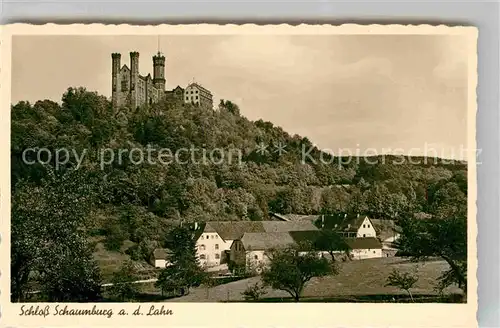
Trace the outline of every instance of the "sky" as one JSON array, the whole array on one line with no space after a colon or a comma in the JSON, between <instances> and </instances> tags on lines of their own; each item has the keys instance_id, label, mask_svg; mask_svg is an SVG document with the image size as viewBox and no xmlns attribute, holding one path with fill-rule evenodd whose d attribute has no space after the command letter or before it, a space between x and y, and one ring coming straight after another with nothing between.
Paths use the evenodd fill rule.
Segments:
<instances>
[{"instance_id":1,"label":"sky","mask_svg":"<svg viewBox=\"0 0 500 328\"><path fill-rule=\"evenodd\" d=\"M194 80L213 92L215 105L223 98L237 103L243 115L252 120L263 119L281 127L287 132L307 137L321 149L335 153L346 152L365 154L369 152L435 156L449 158L466 158L462 150L467 148L467 109L468 59L466 37L457 35L197 35L149 36L13 36L12 61L12 103L49 99L59 102L67 87L81 87L111 97L111 52L122 53L122 63L130 67L130 51L140 52L139 70L141 75L152 74L152 57L158 50L158 37L161 50L166 57L167 90L179 85L183 87Z\"/></svg>"}]
</instances>

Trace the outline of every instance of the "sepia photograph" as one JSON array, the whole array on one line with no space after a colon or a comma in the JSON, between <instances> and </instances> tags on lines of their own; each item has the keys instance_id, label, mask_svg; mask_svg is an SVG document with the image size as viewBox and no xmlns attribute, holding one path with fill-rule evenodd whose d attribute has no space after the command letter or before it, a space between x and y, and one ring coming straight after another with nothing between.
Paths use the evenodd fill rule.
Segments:
<instances>
[{"instance_id":1,"label":"sepia photograph","mask_svg":"<svg viewBox=\"0 0 500 328\"><path fill-rule=\"evenodd\" d=\"M324 303L441 304L476 302L475 259L475 182L475 115L476 29L442 27L439 33L375 33L360 28L357 33L299 33L291 27L265 33L153 33L31 34L11 36L10 111L10 302L22 305L19 315L108 315L95 307L76 308L73 303L155 303L142 309L145 315L166 315L176 303Z\"/></svg>"}]
</instances>

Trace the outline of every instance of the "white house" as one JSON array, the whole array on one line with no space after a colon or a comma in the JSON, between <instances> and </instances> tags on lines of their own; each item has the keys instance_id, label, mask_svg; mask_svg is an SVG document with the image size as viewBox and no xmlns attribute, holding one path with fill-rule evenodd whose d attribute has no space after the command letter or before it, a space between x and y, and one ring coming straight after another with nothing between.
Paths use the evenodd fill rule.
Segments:
<instances>
[{"instance_id":1,"label":"white house","mask_svg":"<svg viewBox=\"0 0 500 328\"><path fill-rule=\"evenodd\" d=\"M169 259L170 257L169 251L166 249L158 248L153 251L154 263L155 267L160 268L164 268L170 265L171 265L171 263Z\"/></svg>"},{"instance_id":2,"label":"white house","mask_svg":"<svg viewBox=\"0 0 500 328\"><path fill-rule=\"evenodd\" d=\"M349 246L350 246L351 250L351 259L358 260L372 258L378 258L383 257L382 245L378 239L374 237L362 237L360 238L347 238L346 241Z\"/></svg>"}]
</instances>

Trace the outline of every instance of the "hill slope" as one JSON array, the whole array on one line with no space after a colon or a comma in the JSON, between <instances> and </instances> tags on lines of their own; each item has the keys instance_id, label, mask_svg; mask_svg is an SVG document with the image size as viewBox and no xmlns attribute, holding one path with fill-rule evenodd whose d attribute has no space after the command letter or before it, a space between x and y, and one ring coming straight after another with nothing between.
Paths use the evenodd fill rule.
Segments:
<instances>
[{"instance_id":1,"label":"hill slope","mask_svg":"<svg viewBox=\"0 0 500 328\"><path fill-rule=\"evenodd\" d=\"M221 103L215 112L191 105L161 103L135 111L125 108L116 114L106 98L83 89L70 88L63 96L61 105L46 99L33 104L22 102L12 106L11 150L12 168L12 188L14 196L21 185L43 186L49 173L54 175L77 174L84 179L88 192L97 196L85 223L88 235L103 238L107 250L119 251L127 240L132 241L126 252L135 260L148 260L152 250L159 245L168 227L180 221L237 220L265 220L269 212L307 214L364 213L380 219L391 218L423 212L438 216L459 210L457 204L466 204L467 174L465 163L446 164L434 159L412 158L412 165L407 158L390 156L371 158L334 158L313 147L306 137L291 135L269 122L259 121L253 122L240 115L238 107L229 101ZM43 147L54 153L68 154L67 163L56 163L54 156L47 158L48 165L36 164L28 165L23 160L23 151L31 147ZM261 152L260 144L271 145L284 144L287 150L280 155L271 148ZM159 162L158 152L161 148L172 153L165 165ZM27 159L36 160L36 152L30 152ZM139 158L151 153L153 161ZM309 155L303 163L304 149ZM180 149L177 162L172 159ZM78 168L75 174L69 168ZM227 154L234 154L230 161ZM120 149L124 155L119 159Z\"/></svg>"}]
</instances>

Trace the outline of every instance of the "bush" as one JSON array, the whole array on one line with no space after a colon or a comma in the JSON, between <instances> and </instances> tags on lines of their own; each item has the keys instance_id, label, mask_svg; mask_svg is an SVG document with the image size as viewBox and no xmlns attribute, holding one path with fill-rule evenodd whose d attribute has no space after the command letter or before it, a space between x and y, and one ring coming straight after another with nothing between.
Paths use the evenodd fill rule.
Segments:
<instances>
[{"instance_id":1,"label":"bush","mask_svg":"<svg viewBox=\"0 0 500 328\"><path fill-rule=\"evenodd\" d=\"M253 285L247 287L246 289L242 294L245 300L250 301L255 301L259 300L261 296L267 293L262 285L258 282Z\"/></svg>"}]
</instances>

